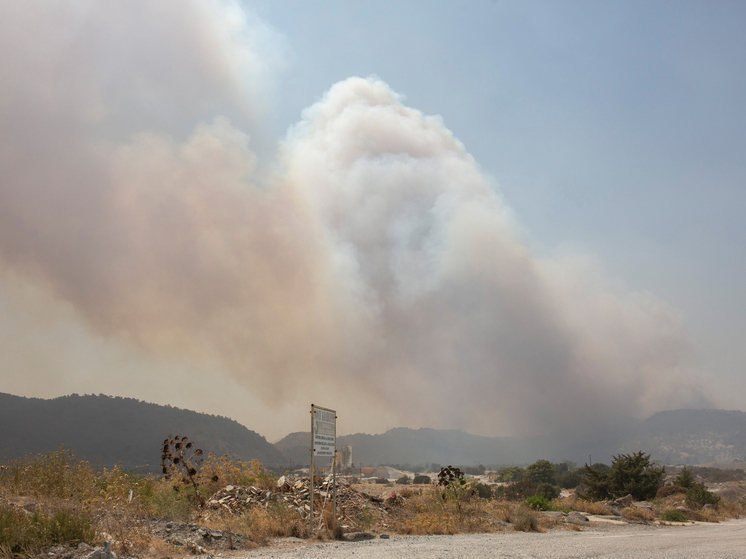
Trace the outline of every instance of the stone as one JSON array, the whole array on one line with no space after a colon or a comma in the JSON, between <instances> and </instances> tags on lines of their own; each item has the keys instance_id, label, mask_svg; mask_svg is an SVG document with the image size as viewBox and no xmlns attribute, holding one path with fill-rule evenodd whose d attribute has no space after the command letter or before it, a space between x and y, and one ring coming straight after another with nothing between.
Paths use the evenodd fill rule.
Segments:
<instances>
[{"instance_id":1,"label":"stone","mask_svg":"<svg viewBox=\"0 0 746 559\"><path fill-rule=\"evenodd\" d=\"M343 539L347 541L358 541L374 539L376 535L366 532L351 532L342 535Z\"/></svg>"},{"instance_id":2,"label":"stone","mask_svg":"<svg viewBox=\"0 0 746 559\"><path fill-rule=\"evenodd\" d=\"M627 507L631 505L634 501L634 499L630 493L624 497L615 500L609 503L610 505L615 506L622 507Z\"/></svg>"},{"instance_id":3,"label":"stone","mask_svg":"<svg viewBox=\"0 0 746 559\"><path fill-rule=\"evenodd\" d=\"M576 524L581 524L589 522L588 518L582 513L578 511L571 511L567 516L564 521Z\"/></svg>"},{"instance_id":4,"label":"stone","mask_svg":"<svg viewBox=\"0 0 746 559\"><path fill-rule=\"evenodd\" d=\"M632 503L632 506L643 509L652 510L653 508L651 503L647 501L639 501Z\"/></svg>"}]
</instances>

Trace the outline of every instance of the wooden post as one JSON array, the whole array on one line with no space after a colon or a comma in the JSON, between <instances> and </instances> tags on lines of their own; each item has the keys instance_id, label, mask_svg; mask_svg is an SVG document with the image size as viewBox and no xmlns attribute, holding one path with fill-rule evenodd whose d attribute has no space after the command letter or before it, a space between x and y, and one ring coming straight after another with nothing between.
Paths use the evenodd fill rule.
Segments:
<instances>
[{"instance_id":1,"label":"wooden post","mask_svg":"<svg viewBox=\"0 0 746 559\"><path fill-rule=\"evenodd\" d=\"M309 520L310 524L310 536L313 537L314 533L314 522L313 518L314 506L314 406L312 403L311 408L311 446L310 451L311 455L310 470L310 516Z\"/></svg>"},{"instance_id":2,"label":"wooden post","mask_svg":"<svg viewBox=\"0 0 746 559\"><path fill-rule=\"evenodd\" d=\"M332 531L336 528L337 521L336 508L336 460L337 456L336 439L336 412L335 414L335 425L334 423L335 433L334 437L335 441L335 447L333 460L332 465L332 476L333 480L332 497Z\"/></svg>"}]
</instances>

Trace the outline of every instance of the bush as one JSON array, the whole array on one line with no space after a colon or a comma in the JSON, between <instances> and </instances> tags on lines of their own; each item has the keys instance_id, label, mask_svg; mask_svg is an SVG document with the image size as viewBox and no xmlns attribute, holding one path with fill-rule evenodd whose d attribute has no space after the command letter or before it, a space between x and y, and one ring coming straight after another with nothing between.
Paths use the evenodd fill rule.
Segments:
<instances>
[{"instance_id":1,"label":"bush","mask_svg":"<svg viewBox=\"0 0 746 559\"><path fill-rule=\"evenodd\" d=\"M506 500L511 501L519 501L531 496L535 495L538 485L530 480L522 480L503 487L504 487L503 495Z\"/></svg>"},{"instance_id":2,"label":"bush","mask_svg":"<svg viewBox=\"0 0 746 559\"><path fill-rule=\"evenodd\" d=\"M674 485L687 489L689 489L694 486L695 480L693 476L691 471L685 466L680 473L674 480Z\"/></svg>"},{"instance_id":3,"label":"bush","mask_svg":"<svg viewBox=\"0 0 746 559\"><path fill-rule=\"evenodd\" d=\"M486 499L490 499L494 498L492 487L481 483L476 483L473 487L477 495L481 498Z\"/></svg>"},{"instance_id":4,"label":"bush","mask_svg":"<svg viewBox=\"0 0 746 559\"><path fill-rule=\"evenodd\" d=\"M509 467L503 469L499 471L498 476L501 481L506 482L514 482L521 481L524 476L524 470L519 467Z\"/></svg>"},{"instance_id":5,"label":"bush","mask_svg":"<svg viewBox=\"0 0 746 559\"><path fill-rule=\"evenodd\" d=\"M33 455L12 462L0 469L0 485L7 487L20 494L28 494L40 497L53 497L71 500L86 500L92 498L95 494L95 475L87 461L78 461L71 452L60 446L59 450L45 454Z\"/></svg>"},{"instance_id":6,"label":"bush","mask_svg":"<svg viewBox=\"0 0 746 559\"><path fill-rule=\"evenodd\" d=\"M582 480L582 471L579 469L575 469L573 470L569 470L562 473L557 474L556 477L558 485L562 488L567 489L575 488L579 486Z\"/></svg>"},{"instance_id":7,"label":"bush","mask_svg":"<svg viewBox=\"0 0 746 559\"><path fill-rule=\"evenodd\" d=\"M687 489L683 487L676 485L668 485L662 487L657 491L656 496L657 499L661 499L672 495L681 494L687 494Z\"/></svg>"},{"instance_id":8,"label":"bush","mask_svg":"<svg viewBox=\"0 0 746 559\"><path fill-rule=\"evenodd\" d=\"M413 484L429 484L431 483L431 479L429 476L425 475L416 475L413 480Z\"/></svg>"},{"instance_id":9,"label":"bush","mask_svg":"<svg viewBox=\"0 0 746 559\"><path fill-rule=\"evenodd\" d=\"M525 499L523 502L524 505L530 508L536 510L545 511L554 510L550 503L548 499L542 496L538 495L534 495Z\"/></svg>"},{"instance_id":10,"label":"bush","mask_svg":"<svg viewBox=\"0 0 746 559\"><path fill-rule=\"evenodd\" d=\"M689 520L687 516L683 511L677 510L665 510L661 515L661 520L671 522L686 522Z\"/></svg>"},{"instance_id":11,"label":"bush","mask_svg":"<svg viewBox=\"0 0 746 559\"><path fill-rule=\"evenodd\" d=\"M406 475L402 476L396 480L396 484L403 485L408 485L410 481L409 477Z\"/></svg>"},{"instance_id":12,"label":"bush","mask_svg":"<svg viewBox=\"0 0 746 559\"><path fill-rule=\"evenodd\" d=\"M553 485L549 483L540 483L537 487L535 495L540 496L548 500L553 500L559 497L561 492L559 487Z\"/></svg>"},{"instance_id":13,"label":"bush","mask_svg":"<svg viewBox=\"0 0 746 559\"><path fill-rule=\"evenodd\" d=\"M538 484L546 483L551 484L555 481L554 477L555 467L549 460L540 460L526 467L526 469L524 477Z\"/></svg>"},{"instance_id":14,"label":"bush","mask_svg":"<svg viewBox=\"0 0 746 559\"><path fill-rule=\"evenodd\" d=\"M538 531L539 520L536 514L531 509L520 507L511 517L511 522L513 525L514 530L526 532L534 531Z\"/></svg>"},{"instance_id":15,"label":"bush","mask_svg":"<svg viewBox=\"0 0 746 559\"><path fill-rule=\"evenodd\" d=\"M91 517L75 508L63 509L53 513L38 511L31 515L3 507L0 511L0 549L6 549L15 554L34 552L46 547L57 545L73 546L83 542L91 542L95 541L96 536Z\"/></svg>"},{"instance_id":16,"label":"bush","mask_svg":"<svg viewBox=\"0 0 746 559\"><path fill-rule=\"evenodd\" d=\"M655 466L650 460L650 455L640 451L634 454L621 454L614 457L610 468L606 473L602 469L585 466L586 474L583 479L584 488L583 497L593 500L600 500L623 497L629 494L637 501L648 500L655 496L665 473L665 468L661 466Z\"/></svg>"},{"instance_id":17,"label":"bush","mask_svg":"<svg viewBox=\"0 0 746 559\"><path fill-rule=\"evenodd\" d=\"M578 496L584 500L595 501L606 500L611 497L609 486L609 475L610 467L605 464L594 464L593 466L585 465L585 471L580 485L577 491Z\"/></svg>"},{"instance_id":18,"label":"bush","mask_svg":"<svg viewBox=\"0 0 746 559\"><path fill-rule=\"evenodd\" d=\"M389 483L388 479L379 477L374 480L375 484L379 484L382 485L387 484Z\"/></svg>"},{"instance_id":19,"label":"bush","mask_svg":"<svg viewBox=\"0 0 746 559\"><path fill-rule=\"evenodd\" d=\"M694 486L687 491L685 500L687 505L692 508L700 508L708 504L715 506L719 504L720 500L719 496L707 490L705 484L700 482L701 483L695 483Z\"/></svg>"}]
</instances>

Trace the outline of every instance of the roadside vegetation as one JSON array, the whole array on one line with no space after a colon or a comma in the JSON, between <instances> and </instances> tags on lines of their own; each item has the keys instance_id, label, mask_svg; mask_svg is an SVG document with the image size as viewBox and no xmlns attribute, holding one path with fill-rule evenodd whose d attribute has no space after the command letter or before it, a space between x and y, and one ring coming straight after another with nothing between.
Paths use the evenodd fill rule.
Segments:
<instances>
[{"instance_id":1,"label":"roadside vegetation","mask_svg":"<svg viewBox=\"0 0 746 559\"><path fill-rule=\"evenodd\" d=\"M171 437L163 441L161 475L146 474L118 467L97 471L65 449L0 465L0 559L34 555L53 546L101 545L108 540L116 553L140 556L156 551L162 558L188 552L154 536L150 528L153 519L194 523L240 535L261 546L273 537L310 536L309 525L295 510L273 501L235 513L208 512L205 504L217 492L229 486L251 486L274 493L277 489L277 477L255 460L247 463L224 456L205 455L186 437ZM396 492L393 501L363 500L354 514L354 529L405 534L447 534L510 531L581 530L585 515L614 516L632 522L715 522L744 515L744 501L722 498L710 490L694 469L686 468L664 486L665 470L652 462L643 452L616 456L610 465L595 464L581 468L570 462L556 464L542 459L524 468L513 466L488 474L492 483L483 483L458 468L442 468L437 483L426 476L391 481L382 479L357 488L376 497L383 491ZM343 528L326 515L319 538L340 537Z\"/></svg>"}]
</instances>

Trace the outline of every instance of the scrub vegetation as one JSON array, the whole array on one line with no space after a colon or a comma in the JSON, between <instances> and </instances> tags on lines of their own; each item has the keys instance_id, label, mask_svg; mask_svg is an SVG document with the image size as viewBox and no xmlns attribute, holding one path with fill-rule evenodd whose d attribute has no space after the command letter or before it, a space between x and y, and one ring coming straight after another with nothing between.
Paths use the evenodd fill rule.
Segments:
<instances>
[{"instance_id":1,"label":"scrub vegetation","mask_svg":"<svg viewBox=\"0 0 746 559\"><path fill-rule=\"evenodd\" d=\"M278 479L257 461L244 462L224 456L203 455L187 437L170 437L162 443L162 474L154 475L118 467L97 471L65 449L47 454L31 456L0 465L0 558L35 555L52 546L102 545L107 539L118 554L144 555L153 547L163 557L188 552L154 536L149 524L157 520L191 522L215 529L227 530L261 546L271 538L288 536L309 537L308 523L293 509L274 501L233 514L208 513L205 504L215 493L229 486L251 486L275 492ZM586 515L615 515L633 522L654 522L716 521L744 514L744 502L721 499L685 470L674 480L678 485L661 486L663 469L651 463L647 454L618 455L609 467L597 464L582 469L571 463L554 464L542 459L524 468L512 466L491 474L494 484L486 484L456 468L444 468L438 483L419 484L387 483L387 492L396 487L397 498L383 507L372 500L355 511L357 527L364 530L408 534L445 534L514 531L577 530L582 528L568 521L566 514L576 510ZM343 529L327 517L326 527L317 538L340 537ZM373 482L362 488L372 495L380 494L381 486ZM578 479L578 491L563 489L563 481ZM644 508L626 496L650 498Z\"/></svg>"}]
</instances>

